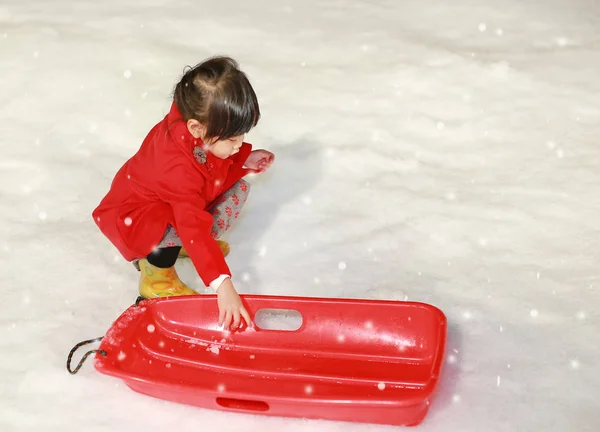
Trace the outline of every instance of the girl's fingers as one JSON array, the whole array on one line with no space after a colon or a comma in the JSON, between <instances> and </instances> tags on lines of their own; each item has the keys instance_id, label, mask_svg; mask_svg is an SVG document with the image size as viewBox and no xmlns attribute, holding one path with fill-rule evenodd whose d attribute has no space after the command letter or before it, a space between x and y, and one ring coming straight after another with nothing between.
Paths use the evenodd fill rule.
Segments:
<instances>
[{"instance_id":1,"label":"girl's fingers","mask_svg":"<svg viewBox=\"0 0 600 432\"><path fill-rule=\"evenodd\" d=\"M240 312L248 327L249 328L253 327L251 318L247 310L242 306L240 309Z\"/></svg>"},{"instance_id":2,"label":"girl's fingers","mask_svg":"<svg viewBox=\"0 0 600 432\"><path fill-rule=\"evenodd\" d=\"M230 311L228 309L225 316L224 326L223 324L223 329L229 329L231 324L232 319L232 315Z\"/></svg>"},{"instance_id":3,"label":"girl's fingers","mask_svg":"<svg viewBox=\"0 0 600 432\"><path fill-rule=\"evenodd\" d=\"M226 313L224 309L223 309L219 311L218 325L221 326L223 326L223 324L225 316Z\"/></svg>"},{"instance_id":4,"label":"girl's fingers","mask_svg":"<svg viewBox=\"0 0 600 432\"><path fill-rule=\"evenodd\" d=\"M233 313L234 320L233 321L233 329L237 329L239 327L241 319L240 316L240 312L237 310L236 309Z\"/></svg>"}]
</instances>

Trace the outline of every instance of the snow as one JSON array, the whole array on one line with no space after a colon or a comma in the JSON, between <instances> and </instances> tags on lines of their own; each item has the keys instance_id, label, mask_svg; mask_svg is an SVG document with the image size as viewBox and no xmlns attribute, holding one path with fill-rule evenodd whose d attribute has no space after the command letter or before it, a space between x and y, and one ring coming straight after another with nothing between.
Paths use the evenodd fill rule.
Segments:
<instances>
[{"instance_id":1,"label":"snow","mask_svg":"<svg viewBox=\"0 0 600 432\"><path fill-rule=\"evenodd\" d=\"M105 334L112 322L136 299L138 274L98 232L90 214L107 190L118 167L135 152L147 132L167 111L172 90L184 67L221 52L237 58L252 80L261 103L262 120L246 139L277 154L270 173L251 177L252 191L240 220L228 237L235 286L243 293L396 299L427 302L442 308L449 320L447 360L436 399L419 431L596 431L600 426L597 404L600 395L598 285L600 198L598 138L600 134L600 48L597 43L600 3L589 0L482 0L475 2L356 0L164 2L4 0L0 6L0 203L0 257L3 295L0 311L0 431L61 431L164 430L175 424L182 432L200 430L244 431L283 428L292 431L391 431L397 428L239 415L167 403L134 393L119 380L96 373L90 360L74 378L65 370L66 355L77 342ZM190 263L179 263L180 276L196 288L204 288ZM345 271L334 271L343 259Z\"/></svg>"}]
</instances>

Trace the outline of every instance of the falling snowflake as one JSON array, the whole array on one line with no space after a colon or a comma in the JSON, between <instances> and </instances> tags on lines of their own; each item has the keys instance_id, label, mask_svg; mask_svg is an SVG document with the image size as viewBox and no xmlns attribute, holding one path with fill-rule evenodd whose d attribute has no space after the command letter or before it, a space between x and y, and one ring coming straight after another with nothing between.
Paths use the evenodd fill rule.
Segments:
<instances>
[{"instance_id":1,"label":"falling snowflake","mask_svg":"<svg viewBox=\"0 0 600 432\"><path fill-rule=\"evenodd\" d=\"M503 34L503 30L500 28L499 27L496 31L497 36L502 36Z\"/></svg>"},{"instance_id":2,"label":"falling snowflake","mask_svg":"<svg viewBox=\"0 0 600 432\"><path fill-rule=\"evenodd\" d=\"M264 257L266 255L267 251L267 250L266 246L262 246L264 247L261 247L258 253L259 256Z\"/></svg>"},{"instance_id":3,"label":"falling snowflake","mask_svg":"<svg viewBox=\"0 0 600 432\"><path fill-rule=\"evenodd\" d=\"M122 361L126 358L126 354L122 351L120 351L117 358L118 358L118 361Z\"/></svg>"},{"instance_id":4,"label":"falling snowflake","mask_svg":"<svg viewBox=\"0 0 600 432\"><path fill-rule=\"evenodd\" d=\"M166 368L170 368L173 366L169 363L168 363L166 364L165 365Z\"/></svg>"},{"instance_id":5,"label":"falling snowflake","mask_svg":"<svg viewBox=\"0 0 600 432\"><path fill-rule=\"evenodd\" d=\"M438 130L442 130L446 127L445 126L444 122L440 121L438 122L437 122L436 126Z\"/></svg>"},{"instance_id":6,"label":"falling snowflake","mask_svg":"<svg viewBox=\"0 0 600 432\"><path fill-rule=\"evenodd\" d=\"M125 70L124 72L124 76L126 79L130 79L132 75L132 74L131 70Z\"/></svg>"},{"instance_id":7,"label":"falling snowflake","mask_svg":"<svg viewBox=\"0 0 600 432\"><path fill-rule=\"evenodd\" d=\"M247 282L251 280L251 277L249 273L248 272L244 272L242 276L242 280L245 282Z\"/></svg>"},{"instance_id":8,"label":"falling snowflake","mask_svg":"<svg viewBox=\"0 0 600 432\"><path fill-rule=\"evenodd\" d=\"M579 369L580 365L580 363L577 359L573 359L572 361L571 359L570 365L572 369Z\"/></svg>"},{"instance_id":9,"label":"falling snowflake","mask_svg":"<svg viewBox=\"0 0 600 432\"><path fill-rule=\"evenodd\" d=\"M372 321L368 321L365 323L365 327L368 329L372 329L373 327L374 326Z\"/></svg>"},{"instance_id":10,"label":"falling snowflake","mask_svg":"<svg viewBox=\"0 0 600 432\"><path fill-rule=\"evenodd\" d=\"M337 336L337 338L338 342L343 343L345 340L345 336L340 334L340 335Z\"/></svg>"},{"instance_id":11,"label":"falling snowflake","mask_svg":"<svg viewBox=\"0 0 600 432\"><path fill-rule=\"evenodd\" d=\"M487 28L487 25L484 23L480 23L478 26L479 31L481 32L485 32Z\"/></svg>"},{"instance_id":12,"label":"falling snowflake","mask_svg":"<svg viewBox=\"0 0 600 432\"><path fill-rule=\"evenodd\" d=\"M532 309L530 312L530 316L535 318L539 316L539 312L535 309Z\"/></svg>"},{"instance_id":13,"label":"falling snowflake","mask_svg":"<svg viewBox=\"0 0 600 432\"><path fill-rule=\"evenodd\" d=\"M379 382L377 386L379 390L383 391L384 389L385 391L386 386L387 385L383 382Z\"/></svg>"},{"instance_id":14,"label":"falling snowflake","mask_svg":"<svg viewBox=\"0 0 600 432\"><path fill-rule=\"evenodd\" d=\"M218 392L222 393L225 392L226 388L227 387L223 384L219 384L217 388Z\"/></svg>"},{"instance_id":15,"label":"falling snowflake","mask_svg":"<svg viewBox=\"0 0 600 432\"><path fill-rule=\"evenodd\" d=\"M124 224L127 226L131 226L132 224L132 218L128 217L127 216L124 220Z\"/></svg>"},{"instance_id":16,"label":"falling snowflake","mask_svg":"<svg viewBox=\"0 0 600 432\"><path fill-rule=\"evenodd\" d=\"M448 354L447 362L450 364L455 364L457 361L457 357L455 355L451 354L449 356Z\"/></svg>"},{"instance_id":17,"label":"falling snowflake","mask_svg":"<svg viewBox=\"0 0 600 432\"><path fill-rule=\"evenodd\" d=\"M500 376L497 376L497 385L499 388L501 380Z\"/></svg>"},{"instance_id":18,"label":"falling snowflake","mask_svg":"<svg viewBox=\"0 0 600 432\"><path fill-rule=\"evenodd\" d=\"M338 268L341 270L347 269L346 268L347 266L345 262L341 262L338 264Z\"/></svg>"},{"instance_id":19,"label":"falling snowflake","mask_svg":"<svg viewBox=\"0 0 600 432\"><path fill-rule=\"evenodd\" d=\"M160 348L164 348L165 344L164 341L160 341L158 345L159 345Z\"/></svg>"},{"instance_id":20,"label":"falling snowflake","mask_svg":"<svg viewBox=\"0 0 600 432\"><path fill-rule=\"evenodd\" d=\"M314 278L314 283L317 284L319 284L320 283L320 279L317 277Z\"/></svg>"},{"instance_id":21,"label":"falling snowflake","mask_svg":"<svg viewBox=\"0 0 600 432\"><path fill-rule=\"evenodd\" d=\"M306 385L305 388L305 393L309 395L313 393L314 390L312 386L310 385Z\"/></svg>"},{"instance_id":22,"label":"falling snowflake","mask_svg":"<svg viewBox=\"0 0 600 432\"><path fill-rule=\"evenodd\" d=\"M472 313L469 311L465 311L463 314L463 318L466 320L468 320L472 318Z\"/></svg>"},{"instance_id":23,"label":"falling snowflake","mask_svg":"<svg viewBox=\"0 0 600 432\"><path fill-rule=\"evenodd\" d=\"M452 401L455 403L459 403L461 399L460 395L456 394L454 396L453 394Z\"/></svg>"},{"instance_id":24,"label":"falling snowflake","mask_svg":"<svg viewBox=\"0 0 600 432\"><path fill-rule=\"evenodd\" d=\"M155 330L155 326L153 324L149 324L147 327L147 331L150 333L153 333Z\"/></svg>"},{"instance_id":25,"label":"falling snowflake","mask_svg":"<svg viewBox=\"0 0 600 432\"><path fill-rule=\"evenodd\" d=\"M578 312L576 316L578 320L580 320L581 321L586 319L586 313L583 311L579 311L581 312Z\"/></svg>"},{"instance_id":26,"label":"falling snowflake","mask_svg":"<svg viewBox=\"0 0 600 432\"><path fill-rule=\"evenodd\" d=\"M306 196L302 198L303 203L306 205L310 205L312 202L312 198L310 196Z\"/></svg>"},{"instance_id":27,"label":"falling snowflake","mask_svg":"<svg viewBox=\"0 0 600 432\"><path fill-rule=\"evenodd\" d=\"M44 212L40 212L39 215L38 214L40 220L46 220L47 218L47 214Z\"/></svg>"},{"instance_id":28,"label":"falling snowflake","mask_svg":"<svg viewBox=\"0 0 600 432\"><path fill-rule=\"evenodd\" d=\"M250 359L253 359L251 360L255 359L255 355L253 354L251 354L250 357Z\"/></svg>"}]
</instances>

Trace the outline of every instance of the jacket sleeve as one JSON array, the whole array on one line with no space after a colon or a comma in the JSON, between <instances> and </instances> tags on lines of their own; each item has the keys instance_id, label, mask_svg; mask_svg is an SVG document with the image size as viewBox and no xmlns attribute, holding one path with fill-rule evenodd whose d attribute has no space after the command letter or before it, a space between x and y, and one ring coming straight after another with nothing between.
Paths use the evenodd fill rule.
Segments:
<instances>
[{"instance_id":1,"label":"jacket sleeve","mask_svg":"<svg viewBox=\"0 0 600 432\"><path fill-rule=\"evenodd\" d=\"M179 176L173 176L170 185L161 186L159 194L160 198L171 206L174 218L175 228L199 275L206 286L222 275L227 275L231 277L231 272L227 265L223 254L216 241L212 236L213 216L205 210L206 203L199 193L203 184L197 184L204 180L199 176L191 176L194 178L186 178L185 169L181 169Z\"/></svg>"},{"instance_id":2,"label":"jacket sleeve","mask_svg":"<svg viewBox=\"0 0 600 432\"><path fill-rule=\"evenodd\" d=\"M228 158L233 162L229 170L226 178L224 183L223 190L227 190L231 188L234 184L246 175L255 171L243 167L245 163L252 150L252 145L248 143L243 143L238 153Z\"/></svg>"}]
</instances>

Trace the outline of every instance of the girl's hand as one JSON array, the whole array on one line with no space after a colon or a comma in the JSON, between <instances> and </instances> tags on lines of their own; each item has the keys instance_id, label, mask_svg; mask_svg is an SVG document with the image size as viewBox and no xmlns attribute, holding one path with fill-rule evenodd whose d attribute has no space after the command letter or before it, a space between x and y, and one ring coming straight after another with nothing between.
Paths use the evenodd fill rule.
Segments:
<instances>
[{"instance_id":1,"label":"girl's hand","mask_svg":"<svg viewBox=\"0 0 600 432\"><path fill-rule=\"evenodd\" d=\"M252 321L249 314L243 305L240 297L233 285L230 278L226 278L217 290L217 298L219 310L219 325L225 329L229 329L233 319L233 325L231 328L235 331L240 325L242 317L244 319L248 327L252 327Z\"/></svg>"},{"instance_id":2,"label":"girl's hand","mask_svg":"<svg viewBox=\"0 0 600 432\"><path fill-rule=\"evenodd\" d=\"M258 172L263 172L267 170L274 161L274 154L266 150L253 150L249 155L244 165L249 168Z\"/></svg>"}]
</instances>

